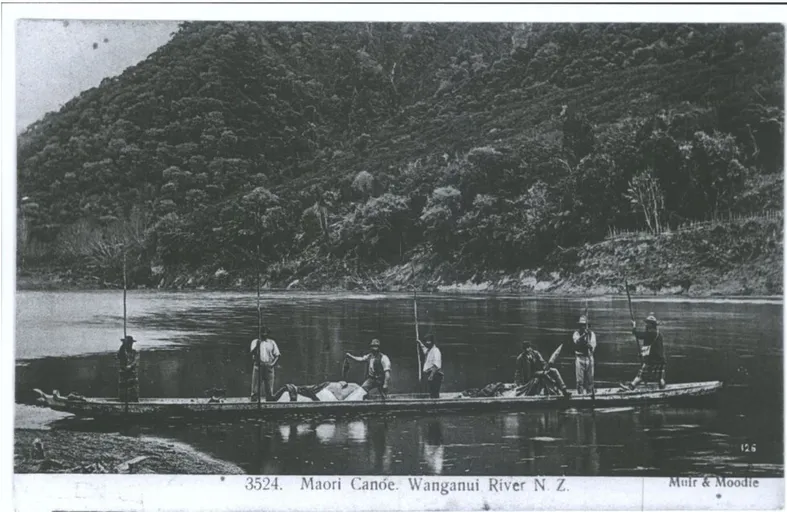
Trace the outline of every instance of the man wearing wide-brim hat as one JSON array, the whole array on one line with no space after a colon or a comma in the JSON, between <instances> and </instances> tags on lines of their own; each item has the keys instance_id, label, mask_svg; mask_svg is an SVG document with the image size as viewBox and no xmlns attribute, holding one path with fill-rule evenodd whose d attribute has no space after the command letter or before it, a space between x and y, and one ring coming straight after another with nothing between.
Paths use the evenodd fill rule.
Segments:
<instances>
[{"instance_id":1,"label":"man wearing wide-brim hat","mask_svg":"<svg viewBox=\"0 0 787 512\"><path fill-rule=\"evenodd\" d=\"M273 401L275 374L275 367L281 356L280 351L276 343L271 337L270 330L266 327L261 328L261 339L253 339L250 345L250 351L253 362L251 397L251 401L255 402L261 400L264 396L266 401Z\"/></svg>"},{"instance_id":2,"label":"man wearing wide-brim hat","mask_svg":"<svg viewBox=\"0 0 787 512\"><path fill-rule=\"evenodd\" d=\"M636 329L636 321L632 321L632 331L636 338L644 342L641 348L642 360L642 364L635 379L629 384L624 386L630 389L634 389L637 385L643 381L658 382L659 388L663 389L666 385L665 377L666 363L664 351L662 335L658 328L658 322L652 311L645 320L645 332L638 332Z\"/></svg>"},{"instance_id":3,"label":"man wearing wide-brim hat","mask_svg":"<svg viewBox=\"0 0 787 512\"><path fill-rule=\"evenodd\" d=\"M575 369L577 392L578 394L587 393L593 393L594 387L594 354L597 344L596 335L588 327L587 317L583 314L578 321L578 328L573 334L573 343L575 355Z\"/></svg>"},{"instance_id":4,"label":"man wearing wide-brim hat","mask_svg":"<svg viewBox=\"0 0 787 512\"><path fill-rule=\"evenodd\" d=\"M363 356L355 356L350 353L346 353L346 357L358 362L368 361L366 378L361 387L367 392L373 389L378 389L383 397L387 396L391 373L391 362L387 355L381 352L381 342L377 339L373 339L370 344L370 352Z\"/></svg>"},{"instance_id":5,"label":"man wearing wide-brim hat","mask_svg":"<svg viewBox=\"0 0 787 512\"><path fill-rule=\"evenodd\" d=\"M122 344L117 354L119 367L118 378L118 392L119 400L123 402L139 402L139 387L137 371L138 367L138 352L133 348L133 344L137 341L130 334L120 339Z\"/></svg>"}]
</instances>

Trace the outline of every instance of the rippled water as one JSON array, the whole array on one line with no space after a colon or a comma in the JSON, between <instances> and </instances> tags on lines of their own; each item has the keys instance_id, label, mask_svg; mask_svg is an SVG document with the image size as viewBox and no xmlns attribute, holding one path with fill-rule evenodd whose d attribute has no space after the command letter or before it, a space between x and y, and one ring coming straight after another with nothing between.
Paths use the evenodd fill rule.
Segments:
<instances>
[{"instance_id":1,"label":"rippled water","mask_svg":"<svg viewBox=\"0 0 787 512\"><path fill-rule=\"evenodd\" d=\"M147 426L140 432L182 440L210 454L236 463L252 473L316 474L361 474L530 475L629 475L656 474L783 475L782 300L688 300L635 298L634 309L640 319L652 310L661 321L668 358L667 380L674 382L722 380L729 384L717 401L697 409L657 406L576 411L416 416L390 416ZM256 302L254 294L130 292L128 331L141 341L140 391L143 396L200 397L206 388L225 388L228 395L248 396L250 381L248 343L256 334ZM394 366L392 392L414 392L417 388L412 295L265 294L263 315L283 353L276 383L310 384L339 379L344 352L362 353L372 337L379 337ZM17 402L32 402L32 387L95 396L116 395L115 351L123 331L121 294L116 292L18 292L17 297ZM434 332L443 353L446 391L461 390L512 378L520 340L532 340L546 357L569 335L586 304L582 300L555 298L418 295L420 333ZM598 386L612 385L636 374L637 354L630 327L626 297L589 300L591 321L598 337L596 377ZM570 388L574 384L573 359L565 355L557 365ZM102 429L90 421L58 421L53 428ZM756 443L757 453L741 453L740 443ZM362 365L355 366L351 378L361 380Z\"/></svg>"}]
</instances>

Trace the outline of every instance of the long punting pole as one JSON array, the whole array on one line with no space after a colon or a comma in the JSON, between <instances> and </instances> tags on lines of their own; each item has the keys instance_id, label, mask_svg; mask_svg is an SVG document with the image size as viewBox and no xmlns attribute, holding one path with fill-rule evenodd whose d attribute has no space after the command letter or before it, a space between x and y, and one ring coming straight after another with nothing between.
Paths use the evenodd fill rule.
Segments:
<instances>
[{"instance_id":1,"label":"long punting pole","mask_svg":"<svg viewBox=\"0 0 787 512\"><path fill-rule=\"evenodd\" d=\"M418 291L414 290L414 319L416 339L420 341L419 328L418 316L417 297L417 292ZM418 366L417 371L419 384L421 383L422 379L421 371L422 367L421 360L421 354L420 343L417 341L416 345Z\"/></svg>"},{"instance_id":2,"label":"long punting pole","mask_svg":"<svg viewBox=\"0 0 787 512\"><path fill-rule=\"evenodd\" d=\"M123 264L122 268L123 276L123 329L124 341L127 336L127 275L126 252L126 248L124 243L123 248ZM128 403L128 395L129 391L127 385L124 394L125 412L127 415L129 406Z\"/></svg>"},{"instance_id":3,"label":"long punting pole","mask_svg":"<svg viewBox=\"0 0 787 512\"><path fill-rule=\"evenodd\" d=\"M593 351L591 351L593 368L593 379L591 391L591 398L594 404L595 402L595 359ZM588 339L592 336L590 328L589 308L587 298L585 301L585 315L587 323L588 335Z\"/></svg>"},{"instance_id":4,"label":"long punting pole","mask_svg":"<svg viewBox=\"0 0 787 512\"><path fill-rule=\"evenodd\" d=\"M632 322L635 322L635 318L633 312L632 302L629 290L629 286L627 280L628 279L624 279L624 284L625 286L629 309ZM635 334L634 338L638 348L637 354L641 361L642 356L639 341Z\"/></svg>"},{"instance_id":5,"label":"long punting pole","mask_svg":"<svg viewBox=\"0 0 787 512\"><path fill-rule=\"evenodd\" d=\"M262 384L261 348L262 340L262 316L260 302L261 275L260 268L260 245L258 241L257 248L257 282L256 286L257 296L257 313L258 333L257 340L258 338L257 356L258 378L257 394L258 400L258 408L261 408L262 398L261 394Z\"/></svg>"},{"instance_id":6,"label":"long punting pole","mask_svg":"<svg viewBox=\"0 0 787 512\"><path fill-rule=\"evenodd\" d=\"M127 282L126 259L126 251L124 245L123 252L123 315L123 329L124 339L127 335Z\"/></svg>"}]
</instances>

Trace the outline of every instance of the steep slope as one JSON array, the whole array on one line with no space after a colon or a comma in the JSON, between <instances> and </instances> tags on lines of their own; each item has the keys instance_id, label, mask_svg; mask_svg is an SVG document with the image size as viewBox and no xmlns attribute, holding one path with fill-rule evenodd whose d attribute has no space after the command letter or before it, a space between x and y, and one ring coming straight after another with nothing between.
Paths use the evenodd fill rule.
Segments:
<instances>
[{"instance_id":1,"label":"steep slope","mask_svg":"<svg viewBox=\"0 0 787 512\"><path fill-rule=\"evenodd\" d=\"M86 275L118 282L122 247L129 256L135 285L171 285L182 276L213 276L208 283L228 285L261 270L273 284L285 284L313 273L315 267L360 278L412 261L449 279L462 280L483 271L513 272L545 266L566 248L602 240L611 230L669 226L757 208L760 186L783 167L783 28L776 25L581 25L184 23L172 40L140 64L88 91L33 125L19 137L19 197L29 198L20 205L20 268L79 269ZM636 199L642 186L657 191L652 205Z\"/></svg>"}]
</instances>

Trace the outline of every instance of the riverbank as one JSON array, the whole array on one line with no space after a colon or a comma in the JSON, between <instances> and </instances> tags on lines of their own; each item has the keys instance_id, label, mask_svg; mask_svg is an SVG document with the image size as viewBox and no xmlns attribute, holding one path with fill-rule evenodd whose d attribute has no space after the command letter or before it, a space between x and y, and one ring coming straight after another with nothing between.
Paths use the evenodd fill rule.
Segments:
<instances>
[{"instance_id":1,"label":"riverbank","mask_svg":"<svg viewBox=\"0 0 787 512\"><path fill-rule=\"evenodd\" d=\"M243 470L235 464L215 459L182 443L154 437L113 433L52 429L51 424L57 421L62 421L71 415L35 406L16 404L15 411L14 449L14 473L37 473L168 474L245 474Z\"/></svg>"},{"instance_id":2,"label":"riverbank","mask_svg":"<svg viewBox=\"0 0 787 512\"><path fill-rule=\"evenodd\" d=\"M462 269L448 263L416 255L409 261L389 267L362 271L332 257L305 256L274 269L265 278L263 288L268 290L335 291L365 291L374 292L422 290L434 292L543 294L592 296L624 293L626 280L631 293L643 295L708 297L713 296L777 296L783 294L783 219L779 216L772 218L756 217L723 223L702 224L677 231L658 234L636 233L614 236L600 242L556 252L542 267L514 272ZM230 273L221 268L192 271L158 269L155 281L136 288L226 290L254 290L256 279ZM50 268L28 269L17 274L17 290L82 290L119 288L118 283L111 283L67 269Z\"/></svg>"},{"instance_id":3,"label":"riverbank","mask_svg":"<svg viewBox=\"0 0 787 512\"><path fill-rule=\"evenodd\" d=\"M14 429L14 473L97 473L120 474L136 473L161 474L244 474L243 470L236 465L214 459L192 449L186 445L161 439L145 437L130 437L115 433L81 432L58 430ZM43 448L41 452L34 445L39 443Z\"/></svg>"}]
</instances>

